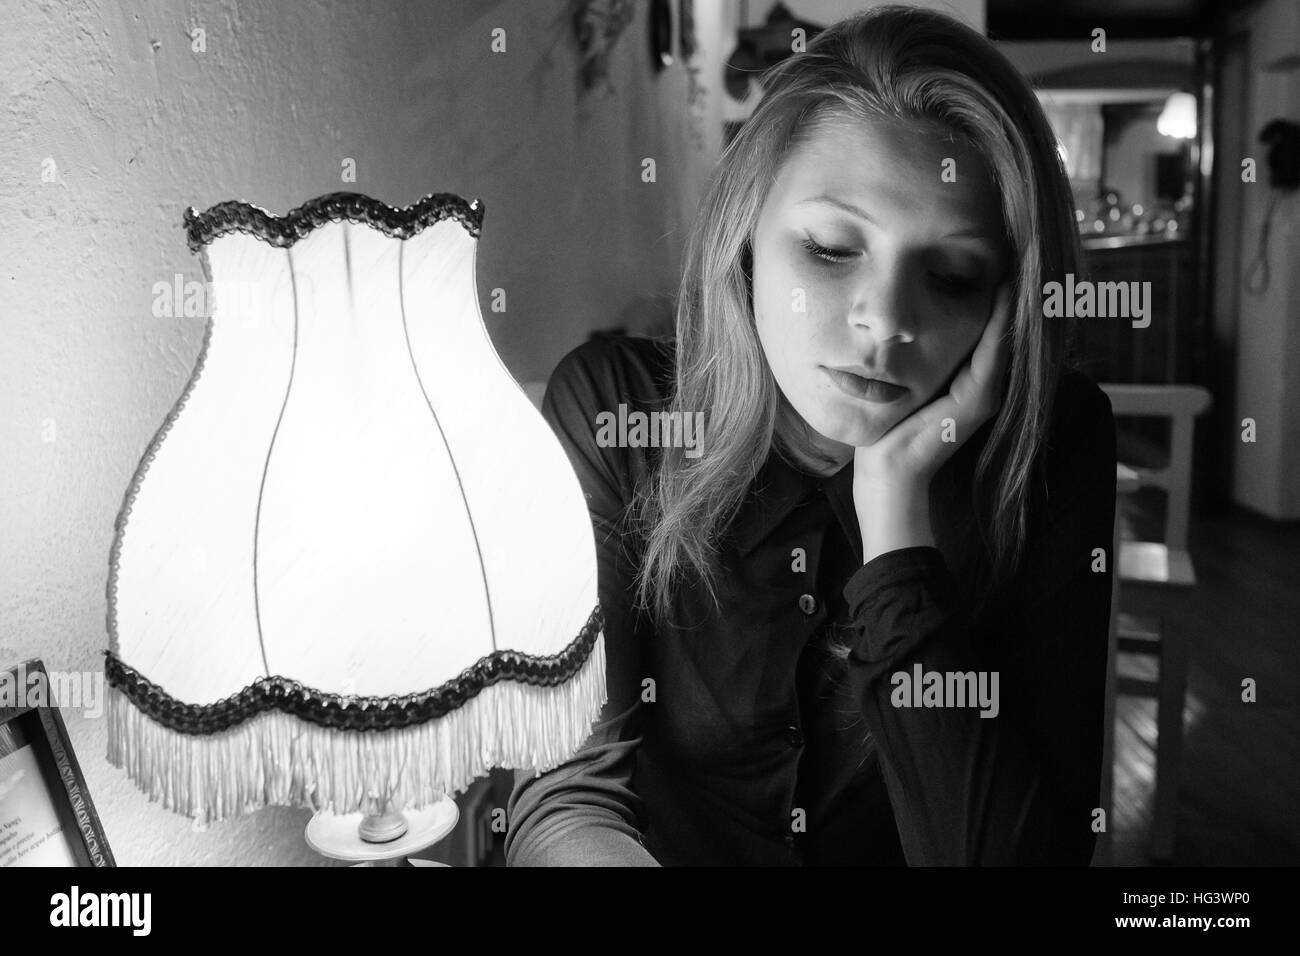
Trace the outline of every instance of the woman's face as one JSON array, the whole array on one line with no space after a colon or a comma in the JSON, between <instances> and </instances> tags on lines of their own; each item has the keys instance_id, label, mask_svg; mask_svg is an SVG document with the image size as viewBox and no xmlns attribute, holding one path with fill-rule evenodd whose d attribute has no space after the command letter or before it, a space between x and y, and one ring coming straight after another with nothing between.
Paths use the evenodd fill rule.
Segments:
<instances>
[{"instance_id":1,"label":"woman's face","mask_svg":"<svg viewBox=\"0 0 1300 956\"><path fill-rule=\"evenodd\" d=\"M842 120L821 124L810 140L787 158L761 210L753 238L753 299L758 333L770 367L787 403L811 427L817 448L842 464L852 457L853 447L870 445L911 412L929 402L972 351L991 312L995 291L1007 268L999 193L979 155L954 139L940 126Z\"/></svg>"}]
</instances>

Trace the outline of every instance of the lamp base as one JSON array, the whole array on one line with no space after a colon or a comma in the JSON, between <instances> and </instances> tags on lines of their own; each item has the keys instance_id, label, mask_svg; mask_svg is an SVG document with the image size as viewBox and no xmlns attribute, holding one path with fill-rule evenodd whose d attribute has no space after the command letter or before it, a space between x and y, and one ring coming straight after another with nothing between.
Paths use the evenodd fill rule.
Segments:
<instances>
[{"instance_id":1,"label":"lamp base","mask_svg":"<svg viewBox=\"0 0 1300 956\"><path fill-rule=\"evenodd\" d=\"M364 817L358 827L358 833L363 840L371 844L389 843L403 836L408 831L408 825L404 814L397 811L391 811L381 814L372 814Z\"/></svg>"},{"instance_id":2,"label":"lamp base","mask_svg":"<svg viewBox=\"0 0 1300 956\"><path fill-rule=\"evenodd\" d=\"M323 856L352 863L397 860L427 848L445 837L455 826L459 818L459 809L451 797L443 797L440 801L418 810L405 810L406 833L383 844L363 839L360 828L367 815L360 813L340 815L318 811L308 823L305 835L308 845Z\"/></svg>"}]
</instances>

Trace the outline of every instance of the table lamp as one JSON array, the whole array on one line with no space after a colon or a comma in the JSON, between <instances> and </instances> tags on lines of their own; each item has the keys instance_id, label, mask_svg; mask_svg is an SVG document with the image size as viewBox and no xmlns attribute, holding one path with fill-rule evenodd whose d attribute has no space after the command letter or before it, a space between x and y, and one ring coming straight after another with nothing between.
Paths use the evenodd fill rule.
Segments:
<instances>
[{"instance_id":1,"label":"table lamp","mask_svg":"<svg viewBox=\"0 0 1300 956\"><path fill-rule=\"evenodd\" d=\"M456 817L451 798L493 767L551 769L585 741L605 699L604 650L593 532L581 488L561 444L496 355L479 310L473 267L484 207L444 192L399 209L354 192L317 197L282 217L240 201L184 215L189 248L198 255L214 296L194 373L142 456L117 517L109 567L106 669L109 760L164 806L206 824L275 804L315 808L307 840L326 856L354 860L390 857Z\"/></svg>"}]
</instances>

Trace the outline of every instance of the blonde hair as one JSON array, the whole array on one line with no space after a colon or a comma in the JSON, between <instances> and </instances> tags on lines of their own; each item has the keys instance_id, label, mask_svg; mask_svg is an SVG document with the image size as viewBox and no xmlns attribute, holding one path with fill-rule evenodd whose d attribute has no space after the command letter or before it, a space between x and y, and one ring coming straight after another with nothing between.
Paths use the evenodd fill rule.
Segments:
<instances>
[{"instance_id":1,"label":"blonde hair","mask_svg":"<svg viewBox=\"0 0 1300 956\"><path fill-rule=\"evenodd\" d=\"M1052 403L1066 347L1067 325L1042 319L1040 291L1044 282L1075 270L1079 256L1071 193L1051 128L1029 84L987 39L951 17L930 11L893 5L839 21L818 35L803 53L793 55L762 74L763 98L721 156L687 243L675 314L677 358L669 411L705 411L708 437L705 454L688 459L681 448L664 448L655 469L628 509L627 518L641 535L636 600L662 620L668 616L677 582L694 576L718 607L714 560L720 543L770 450L805 444L781 422L779 388L770 371L756 331L752 301L752 237L760 210L785 158L827 120L846 118L936 121L964 139L982 156L1000 190L1015 304L1011 327L1011 358L1003 401L975 465L971 504L978 539L966 549L974 573L986 573L990 589L1006 584L1019 565L1035 475L1052 413Z\"/></svg>"}]
</instances>

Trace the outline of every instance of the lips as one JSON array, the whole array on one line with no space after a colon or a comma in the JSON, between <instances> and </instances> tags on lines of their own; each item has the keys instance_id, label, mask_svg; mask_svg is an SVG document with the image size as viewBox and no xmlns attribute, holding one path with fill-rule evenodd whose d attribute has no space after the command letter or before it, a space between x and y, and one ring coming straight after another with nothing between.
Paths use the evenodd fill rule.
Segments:
<instances>
[{"instance_id":1,"label":"lips","mask_svg":"<svg viewBox=\"0 0 1300 956\"><path fill-rule=\"evenodd\" d=\"M849 397L873 403L882 404L897 401L907 394L908 389L902 386L842 370L822 366L823 370L837 388Z\"/></svg>"}]
</instances>

